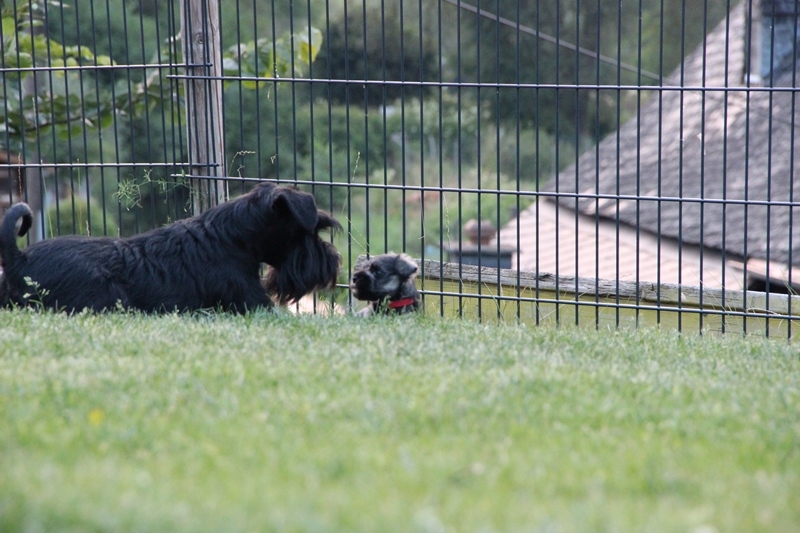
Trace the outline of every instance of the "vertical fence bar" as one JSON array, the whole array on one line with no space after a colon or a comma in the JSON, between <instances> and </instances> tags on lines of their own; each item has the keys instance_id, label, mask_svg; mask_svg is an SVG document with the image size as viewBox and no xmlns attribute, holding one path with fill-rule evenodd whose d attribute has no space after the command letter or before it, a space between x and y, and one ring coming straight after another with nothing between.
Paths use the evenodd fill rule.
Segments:
<instances>
[{"instance_id":1,"label":"vertical fence bar","mask_svg":"<svg viewBox=\"0 0 800 533\"><path fill-rule=\"evenodd\" d=\"M574 94L574 160L575 192L580 191L580 175L581 169L580 162L581 130L583 126L581 122L585 118L581 116L581 92L580 88L581 82L581 76L580 69L581 65L580 48L583 44L581 38L582 29L581 20L581 7L580 0L575 1L575 32L573 38L575 43L574 66L574 82L577 88ZM579 234L580 214L580 199L576 194L575 203L575 222L576 234L574 246L575 264L575 279L574 292L577 301L577 295L581 293L579 289L580 263L581 259ZM574 325L580 325L580 306L576 303L574 307L575 314ZM597 235L597 225L595 229Z\"/></svg>"},{"instance_id":2,"label":"vertical fence bar","mask_svg":"<svg viewBox=\"0 0 800 533\"><path fill-rule=\"evenodd\" d=\"M601 131L600 130L601 91L595 90L595 118L592 131L595 142L594 161L595 169L593 178L595 190L600 190L599 180ZM595 199L594 207L595 214L594 221L596 230L595 239L595 266L594 275L595 279L600 279L600 251L602 246L600 232L599 199ZM603 52L601 37L601 10L599 4L595 12L595 22L594 47L598 55ZM599 329L601 316L599 292L596 288L594 297L595 329ZM594 64L594 83L599 86L601 82L601 62L597 59ZM617 251L616 264L619 264L619 251Z\"/></svg>"},{"instance_id":3,"label":"vertical fence bar","mask_svg":"<svg viewBox=\"0 0 800 533\"><path fill-rule=\"evenodd\" d=\"M219 0L183 0L181 4L182 42L186 76L203 76L197 79L186 78L185 85L188 155L191 176L226 176L222 106L222 67L220 38ZM203 200L207 198L209 206L227 200L227 183L223 180L210 180L204 185L201 180L193 180L192 203L195 214L203 210Z\"/></svg>"},{"instance_id":4,"label":"vertical fence bar","mask_svg":"<svg viewBox=\"0 0 800 533\"><path fill-rule=\"evenodd\" d=\"M791 114L789 142L789 170L790 174L789 183L789 201L794 202L796 158L795 153L797 124L796 123L796 110L798 95L794 93L791 98L791 102L790 106ZM794 212L794 208L790 206L788 219L789 223L788 248L789 266L788 270L787 283L790 288L794 286L792 262L794 243L793 234ZM792 74L792 85L796 87L798 80L798 65L796 60L791 70ZM798 26L800 14L800 6L795 2L793 17L794 27ZM794 57L798 57L799 47L800 44L796 38L792 48L792 53ZM787 338L792 339L793 321L789 321L787 325ZM792 314L792 301L790 298L787 314Z\"/></svg>"},{"instance_id":5,"label":"vertical fence bar","mask_svg":"<svg viewBox=\"0 0 800 533\"><path fill-rule=\"evenodd\" d=\"M730 0L726 4L725 29L725 57L724 62L725 66L724 85L726 91L722 92L723 98L723 123L727 125L728 121L729 111L728 107L730 94L727 90L730 86L730 81L729 76L730 70L729 66L730 60L730 28L731 24L730 15L731 9ZM728 136L726 130L723 135L723 143L722 152L723 164L722 187L722 243L727 242L727 231L728 209L727 199L728 183L727 163L728 155ZM721 254L723 268L722 269L722 289L721 304L724 308L726 297L726 287L728 283L726 274L727 270L724 265L727 263L727 253L724 245ZM723 334L726 329L726 317L722 315L720 328Z\"/></svg>"}]
</instances>

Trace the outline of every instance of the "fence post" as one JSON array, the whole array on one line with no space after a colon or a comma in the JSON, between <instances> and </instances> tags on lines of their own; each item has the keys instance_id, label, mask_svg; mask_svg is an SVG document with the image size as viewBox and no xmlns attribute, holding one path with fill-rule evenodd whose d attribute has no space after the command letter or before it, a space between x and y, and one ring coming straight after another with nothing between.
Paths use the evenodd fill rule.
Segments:
<instances>
[{"instance_id":1,"label":"fence post","mask_svg":"<svg viewBox=\"0 0 800 533\"><path fill-rule=\"evenodd\" d=\"M222 71L219 0L181 0L181 9L183 57L187 76L202 76L198 79L186 78L185 83L186 117L189 167L191 176L226 176L226 170L223 128L222 99ZM192 189L194 214L201 212L204 205L212 206L228 199L228 189L226 180L194 179Z\"/></svg>"}]
</instances>

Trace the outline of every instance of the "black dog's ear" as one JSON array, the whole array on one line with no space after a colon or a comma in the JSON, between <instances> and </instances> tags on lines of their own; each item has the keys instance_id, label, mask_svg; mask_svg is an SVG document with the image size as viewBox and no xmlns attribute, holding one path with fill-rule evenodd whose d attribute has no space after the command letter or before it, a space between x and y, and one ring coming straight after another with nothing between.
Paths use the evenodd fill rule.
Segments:
<instances>
[{"instance_id":1,"label":"black dog's ear","mask_svg":"<svg viewBox=\"0 0 800 533\"><path fill-rule=\"evenodd\" d=\"M399 254L396 259L395 264L395 270L402 278L407 279L412 278L418 271L418 266L407 254Z\"/></svg>"},{"instance_id":2,"label":"black dog's ear","mask_svg":"<svg viewBox=\"0 0 800 533\"><path fill-rule=\"evenodd\" d=\"M318 211L318 222L316 228L317 232L328 229L335 231L342 231L342 227L340 223L332 216L325 213L321 211Z\"/></svg>"},{"instance_id":3,"label":"black dog's ear","mask_svg":"<svg viewBox=\"0 0 800 533\"><path fill-rule=\"evenodd\" d=\"M272 208L274 212L292 219L303 229L310 234L316 230L318 223L318 213L313 195L292 189L283 187L275 190L272 199Z\"/></svg>"}]
</instances>

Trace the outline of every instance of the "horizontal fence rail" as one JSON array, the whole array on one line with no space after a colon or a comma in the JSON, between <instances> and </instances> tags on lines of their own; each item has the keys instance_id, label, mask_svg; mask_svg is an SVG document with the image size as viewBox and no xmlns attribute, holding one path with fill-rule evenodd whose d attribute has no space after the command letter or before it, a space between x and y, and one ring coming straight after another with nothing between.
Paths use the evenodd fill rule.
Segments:
<instances>
[{"instance_id":1,"label":"horizontal fence rail","mask_svg":"<svg viewBox=\"0 0 800 533\"><path fill-rule=\"evenodd\" d=\"M368 189L423 192L475 194L484 194L497 196L562 198L575 199L591 199L622 200L642 202L711 204L774 207L800 207L800 201L760 200L741 200L717 198L704 198L610 194L563 193L543 191L535 191L483 188L423 186L419 185L379 183L333 182L300 180L296 179L281 180L237 177L217 177L211 178L207 176L184 174L174 174L175 179L181 177L202 180L218 180L234 182L244 182L257 183L265 181L320 187L333 187L351 189Z\"/></svg>"}]
</instances>

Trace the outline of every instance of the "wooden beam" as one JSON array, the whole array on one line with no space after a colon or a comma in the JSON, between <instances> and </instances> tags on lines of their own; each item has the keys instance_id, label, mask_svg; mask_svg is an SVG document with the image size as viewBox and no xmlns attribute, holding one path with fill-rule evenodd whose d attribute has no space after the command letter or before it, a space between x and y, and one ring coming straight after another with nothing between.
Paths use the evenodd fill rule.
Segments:
<instances>
[{"instance_id":1,"label":"wooden beam","mask_svg":"<svg viewBox=\"0 0 800 533\"><path fill-rule=\"evenodd\" d=\"M578 296L595 296L605 298L621 298L641 301L645 305L675 306L679 305L706 306L746 312L800 316L800 296L781 294L769 294L755 291L704 289L699 287L671 284L659 284L652 282L637 282L562 276L551 274L472 266L427 260L419 263L425 278L432 279L456 280L486 284L498 283L504 286L572 293Z\"/></svg>"},{"instance_id":2,"label":"wooden beam","mask_svg":"<svg viewBox=\"0 0 800 533\"><path fill-rule=\"evenodd\" d=\"M186 76L204 76L199 79L185 79L186 118L190 171L192 176L226 176L222 103L223 105L221 43L219 13L219 0L181 0L182 45ZM193 206L195 214L228 198L227 182L223 180L199 179L192 181Z\"/></svg>"}]
</instances>

